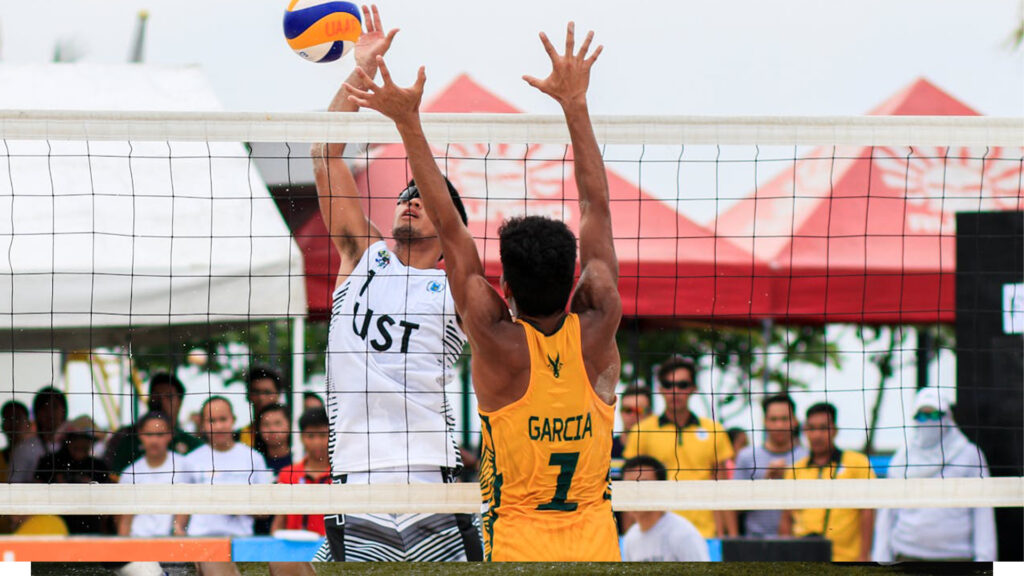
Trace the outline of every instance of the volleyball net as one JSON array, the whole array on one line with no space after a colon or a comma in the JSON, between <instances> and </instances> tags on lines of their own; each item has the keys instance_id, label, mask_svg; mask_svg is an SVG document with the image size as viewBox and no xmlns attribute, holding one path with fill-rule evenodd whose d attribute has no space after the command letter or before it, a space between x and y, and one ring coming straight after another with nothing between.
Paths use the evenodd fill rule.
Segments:
<instances>
[{"instance_id":1,"label":"volleyball net","mask_svg":"<svg viewBox=\"0 0 1024 576\"><path fill-rule=\"evenodd\" d=\"M674 355L695 360L695 385L687 410L702 423L692 431L694 441L713 440L708 465L668 462L669 482L616 481L612 503L618 510L969 507L1020 506L1024 499L1020 458L1024 426L981 400L957 372L965 354L1019 375L1024 288L1020 275L1021 230L986 234L1004 239L1009 263L999 270L1000 299L957 300L958 226L990 212L1020 218L1024 205L1024 120L952 117L774 118L599 117L593 122L608 172L624 316L619 335L623 379L619 390L647 400L619 403L615 430L629 443L628 424L668 411L658 371ZM290 424L282 433L294 461L304 451L298 424L306 403L325 399L324 350L339 260L320 215L309 144L348 142L344 155L370 219L388 236L399 194L412 176L391 121L372 114L114 113L98 112L0 112L0 357L0 401L24 404L25 420L4 408L8 486L0 487L0 514L244 513L253 515L376 512L478 512L480 499L477 485L226 485L208 481L218 470L197 470L207 482L108 486L124 470L124 437L131 446L143 414L162 405L148 384L156 373L172 372L183 384L176 425L195 440L172 446L185 453L203 441L193 415L214 395L232 404L239 441L255 445L271 461L273 438L253 429L254 399L244 380L262 366L280 375L270 393ZM423 126L443 172L460 192L490 280L500 278L497 228L508 217L532 213L557 218L577 229L579 215L568 133L561 116L426 114ZM878 479L713 481L709 466L726 465L740 431L759 447L769 431L761 402L777 394L788 394L801 424L809 407L825 401L836 407L837 447L867 454ZM912 473L913 457L901 474L887 474L889 456L912 447L917 429L930 423L914 403L919 388L936 388L959 427L985 457L947 463L938 474ZM471 478L480 431L468 368L468 346L442 396ZM25 437L45 450L66 451L71 438L89 437L88 459L39 459L30 474L15 453ZM963 316L1000 322L1002 338L964 350L956 339ZM1020 404L1020 378L990 382L984 393ZM44 384L58 389L33 405ZM338 401L369 402L365 394ZM144 456L135 446L128 461Z\"/></svg>"}]
</instances>

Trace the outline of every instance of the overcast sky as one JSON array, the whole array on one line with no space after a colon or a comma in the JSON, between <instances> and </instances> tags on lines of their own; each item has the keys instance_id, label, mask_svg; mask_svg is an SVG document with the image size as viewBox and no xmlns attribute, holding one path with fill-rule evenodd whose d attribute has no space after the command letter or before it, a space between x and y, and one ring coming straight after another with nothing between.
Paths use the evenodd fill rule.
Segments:
<instances>
[{"instance_id":1,"label":"overcast sky","mask_svg":"<svg viewBox=\"0 0 1024 576\"><path fill-rule=\"evenodd\" d=\"M606 50L593 76L592 111L603 114L744 114L805 115L863 113L917 77L925 76L987 115L1024 115L1024 51L1009 49L1007 41L1021 12L1021 0L859 0L855 2L792 0L643 1L630 4L600 0L490 2L475 0L386 0L380 3L386 26L402 28L389 60L400 81L409 81L420 63L428 67L428 93L434 93L463 71L527 112L554 113L554 105L521 82L521 74L544 75L548 63L535 34L541 29L558 38L570 18L582 29L593 28ZM206 71L225 108L233 110L296 111L324 109L337 85L352 67L351 56L336 64L311 64L293 54L284 41L281 20L286 0L54 0L40 3L3 0L0 12L0 58L11 63L47 62L58 39L75 44L84 61L113 63L127 60L137 12L146 8L150 14L145 60L163 64L198 64Z\"/></svg>"}]
</instances>

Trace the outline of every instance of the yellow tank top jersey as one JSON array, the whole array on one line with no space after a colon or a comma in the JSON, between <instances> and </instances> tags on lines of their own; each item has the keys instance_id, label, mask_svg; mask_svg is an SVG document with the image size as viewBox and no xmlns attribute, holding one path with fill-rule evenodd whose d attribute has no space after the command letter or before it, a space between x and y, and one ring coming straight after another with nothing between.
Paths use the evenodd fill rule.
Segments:
<instances>
[{"instance_id":1,"label":"yellow tank top jersey","mask_svg":"<svg viewBox=\"0 0 1024 576\"><path fill-rule=\"evenodd\" d=\"M619 561L621 557L612 507L609 475L614 409L594 393L583 363L578 315L569 314L560 330L548 337L521 320L530 349L531 375L527 391L521 399L495 412L480 411L482 428L481 489L484 503L483 526L486 559L494 561Z\"/></svg>"}]
</instances>

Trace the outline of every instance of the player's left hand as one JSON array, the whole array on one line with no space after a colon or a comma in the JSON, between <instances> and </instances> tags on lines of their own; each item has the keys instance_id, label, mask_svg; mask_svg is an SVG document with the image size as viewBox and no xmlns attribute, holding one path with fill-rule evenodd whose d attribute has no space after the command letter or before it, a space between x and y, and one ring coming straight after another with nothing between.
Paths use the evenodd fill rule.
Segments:
<instances>
[{"instance_id":1,"label":"player's left hand","mask_svg":"<svg viewBox=\"0 0 1024 576\"><path fill-rule=\"evenodd\" d=\"M589 31L578 52L574 52L575 48L575 23L570 21L567 28L564 54L558 53L544 32L540 32L540 39L552 62L552 70L548 77L542 80L525 74L523 78L527 83L552 97L564 107L576 104L586 104L586 94L588 89L591 68L604 48L600 45L588 56L589 49L594 35L593 31Z\"/></svg>"},{"instance_id":2,"label":"player's left hand","mask_svg":"<svg viewBox=\"0 0 1024 576\"><path fill-rule=\"evenodd\" d=\"M361 69L357 69L361 79L367 86L366 90L359 89L347 83L345 85L349 93L348 99L360 106L374 109L388 117L397 124L417 118L426 78L424 66L419 68L416 82L412 86L405 88L400 87L393 82L389 71L382 57L377 55L376 61L381 75L382 85L375 84L370 76Z\"/></svg>"}]
</instances>

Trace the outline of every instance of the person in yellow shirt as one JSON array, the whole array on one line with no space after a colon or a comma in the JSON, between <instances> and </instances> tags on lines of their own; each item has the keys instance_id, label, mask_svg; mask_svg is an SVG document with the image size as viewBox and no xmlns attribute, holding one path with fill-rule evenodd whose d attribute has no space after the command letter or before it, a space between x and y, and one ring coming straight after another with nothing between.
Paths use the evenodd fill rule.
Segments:
<instances>
[{"instance_id":1,"label":"person in yellow shirt","mask_svg":"<svg viewBox=\"0 0 1024 576\"><path fill-rule=\"evenodd\" d=\"M652 415L639 422L627 435L624 442L623 456L628 459L643 455L651 456L665 464L669 480L727 480L726 462L734 457L732 444L724 427L712 419L698 417L689 408L690 399L696 391L696 367L693 361L676 355L663 363L657 372L658 390L665 402L666 410L662 415ZM706 510L676 511L691 522L705 538L738 536L738 528L735 514Z\"/></svg>"},{"instance_id":2,"label":"person in yellow shirt","mask_svg":"<svg viewBox=\"0 0 1024 576\"><path fill-rule=\"evenodd\" d=\"M572 144L575 182L579 197L579 248L581 275L575 283L576 237L564 222L539 215L508 218L498 229L504 298L487 281L475 241L458 213L422 130L418 111L426 76L422 67L412 88L396 87L382 58L377 57L383 85L373 84L368 74L361 74L368 91L347 85L354 103L380 111L395 122L407 152L417 194L408 196L410 219L421 217L421 205L440 238L449 286L472 350L472 373L482 425L481 492L486 509L483 516L485 558L494 561L617 561L622 559L611 504L609 477L615 402L620 363L615 336L621 317L617 260L613 241L608 184L602 157L591 124L586 98L591 69L602 48L591 51L592 32L576 50L573 22L568 24L564 54L560 54L542 32L541 41L552 63L552 72L545 80L524 76L526 82L556 100L562 107Z\"/></svg>"},{"instance_id":3,"label":"person in yellow shirt","mask_svg":"<svg viewBox=\"0 0 1024 576\"><path fill-rule=\"evenodd\" d=\"M832 541L832 561L870 561L874 523L874 511L869 509L806 509L785 511L780 522L780 535L801 537L820 535ZM817 403L807 410L804 428L810 452L808 456L796 462L793 468L786 471L785 477L789 479L866 479L875 478L868 458L862 453L838 449L835 444L836 428L836 408L830 403Z\"/></svg>"}]
</instances>

